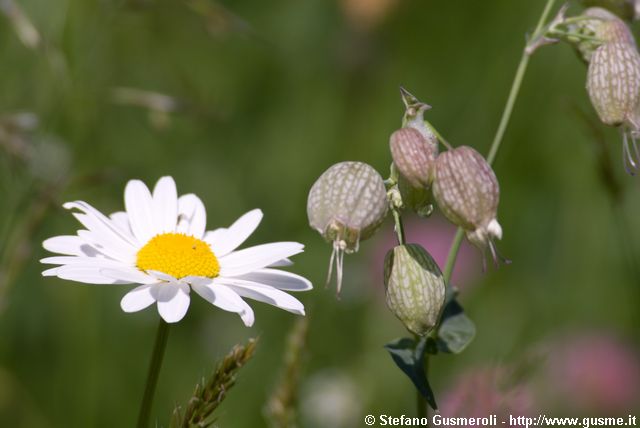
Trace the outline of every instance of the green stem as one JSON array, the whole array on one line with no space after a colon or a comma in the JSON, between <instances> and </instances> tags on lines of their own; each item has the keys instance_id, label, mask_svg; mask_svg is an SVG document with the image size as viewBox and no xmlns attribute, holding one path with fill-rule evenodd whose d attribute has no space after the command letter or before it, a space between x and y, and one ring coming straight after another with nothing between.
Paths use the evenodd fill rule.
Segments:
<instances>
[{"instance_id":1,"label":"green stem","mask_svg":"<svg viewBox=\"0 0 640 428\"><path fill-rule=\"evenodd\" d=\"M507 102L501 118L499 126L490 148L487 158L487 162L492 166L502 142L514 108L521 86L526 71L529 63L530 55L528 51L531 41L535 41L540 36L554 4L556 0L548 0L536 27L532 37L525 47L513 81ZM444 276L448 287L450 278L454 268L458 252L464 235L463 230L459 228L453 241L450 250L445 267Z\"/></svg>"},{"instance_id":2,"label":"green stem","mask_svg":"<svg viewBox=\"0 0 640 428\"><path fill-rule=\"evenodd\" d=\"M395 229L399 245L404 245L405 243L405 239L404 228L400 213L396 208L392 208L392 212L394 220L395 225Z\"/></svg>"},{"instance_id":3,"label":"green stem","mask_svg":"<svg viewBox=\"0 0 640 428\"><path fill-rule=\"evenodd\" d=\"M460 246L464 236L464 230L459 227L452 242L449 253L447 257L446 263L443 274L446 286L450 286L450 282Z\"/></svg>"},{"instance_id":4,"label":"green stem","mask_svg":"<svg viewBox=\"0 0 640 428\"><path fill-rule=\"evenodd\" d=\"M606 21L606 19L594 16L575 16L573 17L565 18L559 25L565 26L568 25L581 22L598 20L599 21Z\"/></svg>"},{"instance_id":5,"label":"green stem","mask_svg":"<svg viewBox=\"0 0 640 428\"><path fill-rule=\"evenodd\" d=\"M525 73L529 63L530 54L528 52L529 42L525 47L512 84L509 96L502 115L498 129L491 145L487 161L491 165L494 161L504 137L508 125L518 96ZM458 228L449 251L443 274L446 286L450 288L450 283L457 257L464 235L464 229ZM548 0L531 40L534 40L539 37L555 1L556 0ZM428 367L428 360L425 356L425 373L427 373ZM420 412L420 404L418 408Z\"/></svg>"},{"instance_id":6,"label":"green stem","mask_svg":"<svg viewBox=\"0 0 640 428\"><path fill-rule=\"evenodd\" d=\"M399 246L400 245L405 245L406 241L405 240L404 228L400 212L398 208L394 206L392 201L390 201L391 209L394 221L394 226ZM425 418L428 416L428 403L422 396L421 392L416 389L416 400L418 417ZM427 375L428 363L428 355L425 354L425 359L424 363L425 371L425 375ZM419 336L414 334L414 339L417 344L420 339Z\"/></svg>"},{"instance_id":7,"label":"green stem","mask_svg":"<svg viewBox=\"0 0 640 428\"><path fill-rule=\"evenodd\" d=\"M494 161L501 144L513 111L514 106L529 62L530 55L527 52L531 42L528 42L524 49L511 89L499 126L491 146L487 159L490 166ZM535 40L540 36L545 23L556 0L547 0L547 3L534 32L530 40Z\"/></svg>"},{"instance_id":8,"label":"green stem","mask_svg":"<svg viewBox=\"0 0 640 428\"><path fill-rule=\"evenodd\" d=\"M431 123L425 120L425 124L436 137L440 142L442 144L449 150L453 149L452 148L451 144L447 141Z\"/></svg>"},{"instance_id":9,"label":"green stem","mask_svg":"<svg viewBox=\"0 0 640 428\"><path fill-rule=\"evenodd\" d=\"M578 39L584 41L589 41L601 44L603 40L599 38L581 34L568 32L557 30L552 30L547 33L549 36L556 37L573 38Z\"/></svg>"},{"instance_id":10,"label":"green stem","mask_svg":"<svg viewBox=\"0 0 640 428\"><path fill-rule=\"evenodd\" d=\"M530 55L528 52L529 42L525 47L511 87L510 93L496 134L491 145L487 161L491 165L494 161L503 139L513 111L529 61ZM458 228L450 249L447 259L444 271L444 275L445 283L450 287L450 281L464 233L462 229ZM556 0L547 0L546 6L539 20L531 40L535 40L540 36L545 23ZM400 215L394 208L393 213L399 243L404 245L404 232ZM419 392L417 392L418 417L427 417L428 413L428 405ZM426 376L428 374L429 358L425 355L424 367ZM445 146L449 146L446 142L440 135L436 134Z\"/></svg>"},{"instance_id":11,"label":"green stem","mask_svg":"<svg viewBox=\"0 0 640 428\"><path fill-rule=\"evenodd\" d=\"M394 206L392 201L390 201L391 209L394 221L394 224L398 242L399 245L405 245L406 241L405 240L404 228L400 212L398 208ZM420 392L416 388L416 397L417 413L419 418L428 418L428 404ZM429 356L425 353L424 360L425 377L428 375L428 364ZM414 340L416 344L420 341L420 337L414 334Z\"/></svg>"},{"instance_id":12,"label":"green stem","mask_svg":"<svg viewBox=\"0 0 640 428\"><path fill-rule=\"evenodd\" d=\"M149 418L155 391L160 371L168 337L169 329L169 324L160 318L158 327L152 356L149 369L143 398L140 409L137 426L139 428L147 428L149 424Z\"/></svg>"}]
</instances>

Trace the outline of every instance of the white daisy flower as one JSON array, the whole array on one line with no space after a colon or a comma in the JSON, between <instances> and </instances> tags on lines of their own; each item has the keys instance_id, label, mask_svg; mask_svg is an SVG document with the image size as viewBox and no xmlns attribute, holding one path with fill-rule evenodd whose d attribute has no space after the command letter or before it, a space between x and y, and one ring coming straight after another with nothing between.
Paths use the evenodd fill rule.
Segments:
<instances>
[{"instance_id":1,"label":"white daisy flower","mask_svg":"<svg viewBox=\"0 0 640 428\"><path fill-rule=\"evenodd\" d=\"M152 194L144 183L138 180L129 181L125 189L125 211L114 213L107 217L84 201L69 202L63 205L66 209L75 210L73 214L85 228L70 236L56 236L43 242L44 249L61 255L40 260L45 264L59 265L43 272L43 276L56 276L63 279L92 284L140 284L121 299L121 307L126 312L136 312L156 303L160 316L168 323L178 322L184 317L189 307L191 290L221 309L239 314L245 325L250 326L254 323L254 311L242 298L248 298L264 302L296 314L304 315L304 304L284 291L303 291L312 289L311 283L303 277L289 272L273 268L292 264L288 258L303 251L304 246L296 242L276 242L236 250L256 229L263 216L259 208L248 212L227 228L206 231L206 214L204 205L196 195L188 194L178 197L174 180L170 176L159 179Z\"/></svg>"}]
</instances>

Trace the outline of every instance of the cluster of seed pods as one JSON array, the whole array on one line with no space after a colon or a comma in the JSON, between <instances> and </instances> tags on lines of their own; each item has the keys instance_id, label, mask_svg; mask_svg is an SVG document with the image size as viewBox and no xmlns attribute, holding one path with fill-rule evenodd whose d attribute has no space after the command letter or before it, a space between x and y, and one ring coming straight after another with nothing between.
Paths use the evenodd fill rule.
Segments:
<instances>
[{"instance_id":1,"label":"cluster of seed pods","mask_svg":"<svg viewBox=\"0 0 640 428\"><path fill-rule=\"evenodd\" d=\"M310 225L333 245L327 282L331 280L335 264L338 293L341 289L344 254L358 251L360 242L372 236L382 223L390 207L398 217L400 208L410 209L424 215L429 214L432 198L445 216L454 224L463 228L469 241L485 253L489 249L495 263L500 258L493 241L502 237L502 230L496 218L499 199L499 188L497 178L486 160L471 147L463 146L438 153L439 140L423 118L423 114L429 107L403 91L406 106L405 125L390 136L389 145L393 161L392 176L386 183L373 167L361 162L343 162L333 165L322 174L313 185L308 196L307 211ZM384 278L388 308L400 319L407 329L419 336L425 336L436 326L445 302L445 282L442 272L428 252L420 245L404 243L404 237L399 237L399 244L389 251L385 260ZM393 196L400 193L399 201Z\"/></svg>"},{"instance_id":2,"label":"cluster of seed pods","mask_svg":"<svg viewBox=\"0 0 640 428\"><path fill-rule=\"evenodd\" d=\"M496 218L499 199L499 185L495 174L483 156L471 147L465 146L450 149L438 154L436 142L430 140L428 135L424 135L410 127L405 127L393 133L390 139L390 147L394 164L401 175L418 191L431 188L434 199L443 214L454 224L464 229L470 242L482 250L489 249L494 261L503 260L496 249L494 240L502 238L502 230Z\"/></svg>"}]
</instances>

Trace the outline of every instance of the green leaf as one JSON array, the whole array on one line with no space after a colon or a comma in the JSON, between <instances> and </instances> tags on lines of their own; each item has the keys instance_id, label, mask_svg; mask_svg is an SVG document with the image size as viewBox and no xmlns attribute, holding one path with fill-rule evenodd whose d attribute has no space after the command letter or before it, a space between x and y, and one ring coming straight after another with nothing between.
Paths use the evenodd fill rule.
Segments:
<instances>
[{"instance_id":1,"label":"green leaf","mask_svg":"<svg viewBox=\"0 0 640 428\"><path fill-rule=\"evenodd\" d=\"M466 315L461 305L453 298L445 307L442 316L442 320L438 332L437 342L438 348L441 352L458 354L464 350L475 337L476 329L474 323Z\"/></svg>"},{"instance_id":2,"label":"green leaf","mask_svg":"<svg viewBox=\"0 0 640 428\"><path fill-rule=\"evenodd\" d=\"M417 389L433 409L437 411L437 407L434 394L428 381L424 368L425 351L427 342L427 338L421 338L417 343L414 339L408 338L401 338L386 344L385 347L398 367L409 377Z\"/></svg>"}]
</instances>

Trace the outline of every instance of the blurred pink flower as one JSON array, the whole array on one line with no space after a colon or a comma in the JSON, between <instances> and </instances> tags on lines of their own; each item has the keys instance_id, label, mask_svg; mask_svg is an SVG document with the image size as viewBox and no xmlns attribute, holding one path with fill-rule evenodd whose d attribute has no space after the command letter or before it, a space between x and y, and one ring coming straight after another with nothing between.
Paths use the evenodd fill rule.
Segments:
<instances>
[{"instance_id":1,"label":"blurred pink flower","mask_svg":"<svg viewBox=\"0 0 640 428\"><path fill-rule=\"evenodd\" d=\"M442 415L446 417L486 417L492 414L496 414L499 421L505 421L505 426L518 426L509 424L509 415L524 416L530 415L534 407L533 395L526 385L515 383L510 377L510 372L502 368L493 367L474 369L460 375L451 388L443 394L439 404Z\"/></svg>"},{"instance_id":2,"label":"blurred pink flower","mask_svg":"<svg viewBox=\"0 0 640 428\"><path fill-rule=\"evenodd\" d=\"M428 218L420 218L416 216L408 216L404 222L406 243L414 243L422 245L432 256L441 268L444 269L449 250L457 229L438 214ZM461 245L451 282L460 289L464 289L472 283L472 279L478 277L482 271L479 251L473 247L465 240ZM383 229L376 234L371 257L371 273L376 283L383 283L383 266L386 253L397 244L396 235L392 224L387 223Z\"/></svg>"},{"instance_id":3,"label":"blurred pink flower","mask_svg":"<svg viewBox=\"0 0 640 428\"><path fill-rule=\"evenodd\" d=\"M383 21L393 10L399 4L399 0L340 0L340 6L353 27L368 29L374 27Z\"/></svg>"},{"instance_id":4,"label":"blurred pink flower","mask_svg":"<svg viewBox=\"0 0 640 428\"><path fill-rule=\"evenodd\" d=\"M554 407L568 408L608 414L628 413L635 405L636 410L640 400L640 356L637 349L633 349L630 345L615 335L602 332L588 332L567 336L555 342L550 348L546 383L552 391L558 392L551 395Z\"/></svg>"}]
</instances>

